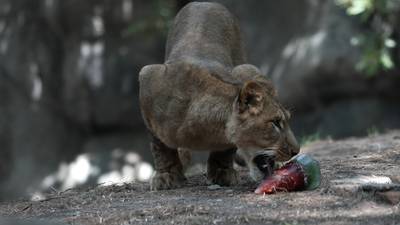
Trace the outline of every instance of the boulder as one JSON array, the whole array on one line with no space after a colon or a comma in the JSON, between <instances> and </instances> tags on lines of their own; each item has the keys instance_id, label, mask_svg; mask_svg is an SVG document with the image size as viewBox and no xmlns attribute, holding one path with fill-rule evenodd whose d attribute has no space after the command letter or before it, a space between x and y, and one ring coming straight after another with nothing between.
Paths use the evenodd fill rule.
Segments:
<instances>
[{"instance_id":1,"label":"boulder","mask_svg":"<svg viewBox=\"0 0 400 225\"><path fill-rule=\"evenodd\" d=\"M224 4L237 16L241 26L246 44L249 61L259 67L274 83L278 91L280 100L294 113L293 122L295 133L302 135L312 134L317 132L326 135L330 134L334 137L340 137L365 134L367 129L376 124L380 129L398 127L400 119L392 120L392 115L400 112L399 102L400 92L396 91L400 84L400 78L397 71L379 74L371 79L355 70L355 65L358 61L362 51L350 43L351 38L356 36L362 31L363 27L357 20L346 15L345 11L337 6L334 1L326 0L316 1L312 0L254 1L235 2L227 0L218 0L217 2ZM348 130L353 121L357 121L357 127ZM398 124L387 127L382 125L387 123ZM334 120L337 122L327 124L326 120ZM365 109L373 115L361 112Z\"/></svg>"},{"instance_id":2,"label":"boulder","mask_svg":"<svg viewBox=\"0 0 400 225\"><path fill-rule=\"evenodd\" d=\"M0 4L0 176L0 197L12 198L36 190L44 177L56 170L61 162L68 162L74 159L77 154L85 150L84 144L94 137L103 135L117 136L121 133L134 132L142 134L145 130L138 105L138 86L137 75L142 66L162 61L165 38L164 30L155 27L136 29L145 18L153 18L159 16L152 2L119 0L113 1L67 1L57 0L36 2L23 0L2 0Z\"/></svg>"}]
</instances>

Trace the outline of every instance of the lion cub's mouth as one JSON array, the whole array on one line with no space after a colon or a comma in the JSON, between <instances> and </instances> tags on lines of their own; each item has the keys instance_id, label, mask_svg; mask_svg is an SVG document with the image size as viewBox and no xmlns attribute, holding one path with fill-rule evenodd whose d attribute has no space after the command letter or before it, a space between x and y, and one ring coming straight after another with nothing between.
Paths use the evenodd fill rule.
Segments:
<instances>
[{"instance_id":1,"label":"lion cub's mouth","mask_svg":"<svg viewBox=\"0 0 400 225\"><path fill-rule=\"evenodd\" d=\"M255 156L253 160L253 162L256 166L258 169L258 170L262 172L264 176L268 176L272 174L274 169L275 163L275 157L272 156L267 154L260 154L256 156Z\"/></svg>"}]
</instances>

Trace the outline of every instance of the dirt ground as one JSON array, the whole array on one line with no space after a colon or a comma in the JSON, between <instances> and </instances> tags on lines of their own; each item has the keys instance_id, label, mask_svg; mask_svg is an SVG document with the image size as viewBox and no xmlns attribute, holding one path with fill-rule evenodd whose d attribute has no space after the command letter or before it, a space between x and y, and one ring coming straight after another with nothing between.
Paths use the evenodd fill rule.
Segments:
<instances>
[{"instance_id":1,"label":"dirt ground","mask_svg":"<svg viewBox=\"0 0 400 225\"><path fill-rule=\"evenodd\" d=\"M270 224L294 225L299 224L400 224L400 190L398 185L400 176L400 131L395 131L382 135L375 135L363 138L354 138L337 141L328 140L311 143L302 149L302 153L309 153L320 161L323 179L321 187L313 191L286 193L265 196L255 195L253 192L257 184L250 181L245 170L241 171L242 175L242 182L236 187L217 187L207 184L205 177L201 174L190 177L187 185L183 188L175 190L151 192L147 183L136 183L119 186L97 187L86 190L72 190L47 196L45 200L33 202L29 201L21 201L0 203L0 216L7 217L30 218L64 224L80 224L84 225L103 224L111 225L119 224ZM350 184L350 179L361 175L368 176L387 176L396 184L389 186L372 187Z\"/></svg>"}]
</instances>

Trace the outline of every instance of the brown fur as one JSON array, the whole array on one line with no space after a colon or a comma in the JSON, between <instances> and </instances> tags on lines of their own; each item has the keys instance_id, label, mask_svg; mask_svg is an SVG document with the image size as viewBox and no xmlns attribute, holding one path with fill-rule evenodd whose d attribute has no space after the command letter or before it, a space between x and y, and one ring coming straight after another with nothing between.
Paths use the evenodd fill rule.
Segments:
<instances>
[{"instance_id":1,"label":"brown fur","mask_svg":"<svg viewBox=\"0 0 400 225\"><path fill-rule=\"evenodd\" d=\"M277 157L278 160L286 160L299 151L296 141L287 123L290 114L276 100L276 93L270 82L266 80L257 68L246 63L238 26L234 19L227 9L217 3L202 3L194 2L184 7L178 14L168 37L166 52L166 60L164 64L145 66L140 73L140 104L144 120L152 136L152 152L154 157L156 172L152 180L152 190L179 187L185 179L177 150L179 148L211 151L208 162L208 177L212 182L223 185L231 185L236 182L237 176L232 163L237 147L249 166L253 178L259 179L261 175L253 161L255 156Z\"/></svg>"}]
</instances>

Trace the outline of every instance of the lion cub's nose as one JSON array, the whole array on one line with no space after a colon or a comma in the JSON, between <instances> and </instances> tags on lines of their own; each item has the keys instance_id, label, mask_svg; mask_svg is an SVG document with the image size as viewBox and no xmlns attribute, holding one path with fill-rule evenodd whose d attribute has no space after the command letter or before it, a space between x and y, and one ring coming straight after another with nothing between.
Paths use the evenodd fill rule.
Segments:
<instances>
[{"instance_id":1,"label":"lion cub's nose","mask_svg":"<svg viewBox=\"0 0 400 225\"><path fill-rule=\"evenodd\" d=\"M300 152L300 148L298 147L296 147L292 149L291 152L291 157L294 157L295 156Z\"/></svg>"}]
</instances>

